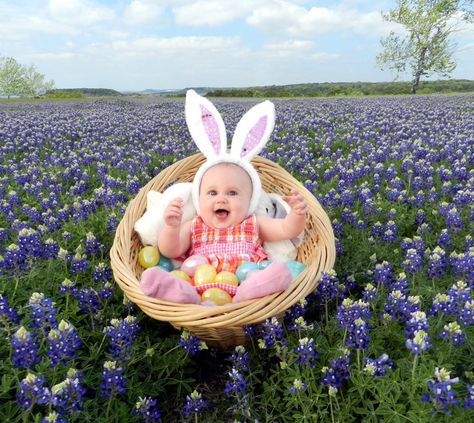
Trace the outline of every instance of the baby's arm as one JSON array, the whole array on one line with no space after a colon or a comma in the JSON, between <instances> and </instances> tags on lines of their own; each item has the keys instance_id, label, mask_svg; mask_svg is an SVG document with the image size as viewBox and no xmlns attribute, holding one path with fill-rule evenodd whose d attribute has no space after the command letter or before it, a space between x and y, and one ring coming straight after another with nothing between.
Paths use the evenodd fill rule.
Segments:
<instances>
[{"instance_id":1,"label":"baby's arm","mask_svg":"<svg viewBox=\"0 0 474 423\"><path fill-rule=\"evenodd\" d=\"M266 216L257 216L259 231L259 235L262 241L278 241L291 239L299 235L304 229L306 223L307 203L303 196L295 190L292 190L289 195L282 197L282 199L288 203L291 209L287 216L282 219L277 219Z\"/></svg>"},{"instance_id":2,"label":"baby's arm","mask_svg":"<svg viewBox=\"0 0 474 423\"><path fill-rule=\"evenodd\" d=\"M184 254L190 248L191 222L181 223L183 212L184 203L181 198L177 198L169 203L164 212L164 225L158 237L158 249L163 255L169 258L176 258Z\"/></svg>"}]
</instances>

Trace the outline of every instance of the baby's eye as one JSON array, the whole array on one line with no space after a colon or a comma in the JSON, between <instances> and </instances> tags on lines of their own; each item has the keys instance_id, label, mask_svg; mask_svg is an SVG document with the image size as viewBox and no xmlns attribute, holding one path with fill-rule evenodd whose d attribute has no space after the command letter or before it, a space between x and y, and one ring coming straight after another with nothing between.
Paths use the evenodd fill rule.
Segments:
<instances>
[{"instance_id":1,"label":"baby's eye","mask_svg":"<svg viewBox=\"0 0 474 423\"><path fill-rule=\"evenodd\" d=\"M217 195L217 191L213 190L210 190L208 193L208 195L214 196Z\"/></svg>"},{"instance_id":2,"label":"baby's eye","mask_svg":"<svg viewBox=\"0 0 474 423\"><path fill-rule=\"evenodd\" d=\"M235 196L239 194L235 191L233 190L228 192L229 196Z\"/></svg>"}]
</instances>

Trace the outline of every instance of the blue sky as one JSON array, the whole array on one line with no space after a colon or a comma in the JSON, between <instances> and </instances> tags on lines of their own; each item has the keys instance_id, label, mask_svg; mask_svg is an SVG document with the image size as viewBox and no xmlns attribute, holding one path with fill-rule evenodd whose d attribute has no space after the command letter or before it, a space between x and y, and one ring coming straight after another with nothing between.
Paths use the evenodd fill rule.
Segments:
<instances>
[{"instance_id":1,"label":"blue sky","mask_svg":"<svg viewBox=\"0 0 474 423\"><path fill-rule=\"evenodd\" d=\"M382 21L380 12L394 8L396 0L355 0L315 1L293 0L35 0L0 0L0 56L12 56L25 65L32 64L49 79L54 80L57 88L100 87L122 90L140 90L150 88L182 88L194 86L233 87L314 82L367 81L390 81L396 77L390 70L380 71L374 58L380 51L380 39L392 29L400 30ZM468 25L455 34L457 68L451 77L474 79L474 25Z\"/></svg>"}]
</instances>

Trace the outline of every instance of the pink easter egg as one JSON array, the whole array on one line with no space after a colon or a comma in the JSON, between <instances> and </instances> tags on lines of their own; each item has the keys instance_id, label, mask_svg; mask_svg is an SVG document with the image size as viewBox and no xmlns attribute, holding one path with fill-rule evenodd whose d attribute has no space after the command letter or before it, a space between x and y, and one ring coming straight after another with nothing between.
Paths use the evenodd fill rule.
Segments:
<instances>
[{"instance_id":1,"label":"pink easter egg","mask_svg":"<svg viewBox=\"0 0 474 423\"><path fill-rule=\"evenodd\" d=\"M180 268L180 270L181 270L191 277L193 277L197 267L203 264L209 264L208 260L206 257L199 255L193 255L185 259Z\"/></svg>"}]
</instances>

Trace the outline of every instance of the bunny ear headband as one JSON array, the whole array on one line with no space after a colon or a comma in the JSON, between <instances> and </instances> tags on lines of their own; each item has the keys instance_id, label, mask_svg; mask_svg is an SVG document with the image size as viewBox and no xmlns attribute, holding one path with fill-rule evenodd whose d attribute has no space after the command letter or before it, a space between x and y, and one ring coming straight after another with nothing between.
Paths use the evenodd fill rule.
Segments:
<instances>
[{"instance_id":1,"label":"bunny ear headband","mask_svg":"<svg viewBox=\"0 0 474 423\"><path fill-rule=\"evenodd\" d=\"M254 213L262 191L261 182L257 172L250 162L263 148L268 140L274 127L275 119L275 111L273 103L266 101L258 104L250 109L241 119L237 125L232 141L230 153L227 152L227 142L225 126L221 116L213 104L205 98L200 96L193 90L188 90L186 96L185 114L188 127L191 135L197 146L208 160L198 169L193 182L192 195L195 208L199 214L199 193L202 177L206 171L217 164L226 163L231 163L239 166L247 172L251 179L253 187L248 214Z\"/></svg>"}]
</instances>

